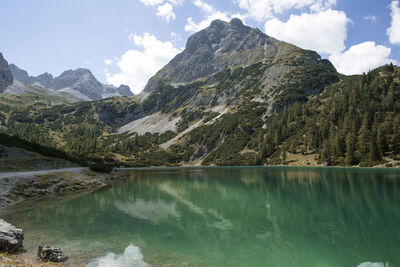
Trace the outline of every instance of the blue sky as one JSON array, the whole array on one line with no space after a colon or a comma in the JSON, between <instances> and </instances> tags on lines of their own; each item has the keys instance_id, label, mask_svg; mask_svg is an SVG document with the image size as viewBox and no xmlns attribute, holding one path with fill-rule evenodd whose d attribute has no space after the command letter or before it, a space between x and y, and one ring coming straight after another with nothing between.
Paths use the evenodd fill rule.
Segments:
<instances>
[{"instance_id":1,"label":"blue sky","mask_svg":"<svg viewBox=\"0 0 400 267\"><path fill-rule=\"evenodd\" d=\"M149 78L175 55L184 48L187 38L196 31L205 27L215 18L229 20L233 17L240 17L246 25L257 27L273 37L296 44L303 48L316 50L325 58L329 58L340 72L348 74L359 73L389 62L400 63L400 10L398 1L384 0L221 0L217 1L201 0L13 0L2 0L2 20L0 50L8 61L26 70L32 75L49 72L56 76L66 69L89 68L100 81L117 85L123 83L129 85L134 92L139 92Z\"/></svg>"}]
</instances>

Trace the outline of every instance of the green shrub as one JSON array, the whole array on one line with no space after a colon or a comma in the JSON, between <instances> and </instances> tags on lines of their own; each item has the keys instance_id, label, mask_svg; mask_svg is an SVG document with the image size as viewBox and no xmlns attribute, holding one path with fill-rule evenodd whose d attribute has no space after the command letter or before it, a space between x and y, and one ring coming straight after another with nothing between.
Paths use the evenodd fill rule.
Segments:
<instances>
[{"instance_id":1,"label":"green shrub","mask_svg":"<svg viewBox=\"0 0 400 267\"><path fill-rule=\"evenodd\" d=\"M113 165L104 163L97 163L93 164L90 164L89 167L90 170L95 172L104 173L110 173L113 169Z\"/></svg>"}]
</instances>

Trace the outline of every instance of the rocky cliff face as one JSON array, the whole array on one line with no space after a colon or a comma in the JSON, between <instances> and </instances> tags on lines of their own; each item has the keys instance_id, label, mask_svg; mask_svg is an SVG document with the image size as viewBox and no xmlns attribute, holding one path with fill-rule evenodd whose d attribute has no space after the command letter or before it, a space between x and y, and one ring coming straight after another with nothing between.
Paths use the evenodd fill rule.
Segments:
<instances>
[{"instance_id":1,"label":"rocky cliff face","mask_svg":"<svg viewBox=\"0 0 400 267\"><path fill-rule=\"evenodd\" d=\"M51 74L47 73L42 74L36 77L34 76L30 76L26 71L21 69L14 64L10 64L9 67L12 74L15 79L25 84L38 86L51 89L59 90L73 95L82 100L98 100L115 96L133 96L133 95L128 86L122 85L118 88L111 85L105 85L99 82L93 75L90 70L86 69L69 70L64 72L59 76L54 78Z\"/></svg>"},{"instance_id":2,"label":"rocky cliff face","mask_svg":"<svg viewBox=\"0 0 400 267\"><path fill-rule=\"evenodd\" d=\"M8 63L3 57L2 53L0 53L0 93L4 92L8 86L12 84L13 80L13 77L8 67Z\"/></svg>"}]
</instances>

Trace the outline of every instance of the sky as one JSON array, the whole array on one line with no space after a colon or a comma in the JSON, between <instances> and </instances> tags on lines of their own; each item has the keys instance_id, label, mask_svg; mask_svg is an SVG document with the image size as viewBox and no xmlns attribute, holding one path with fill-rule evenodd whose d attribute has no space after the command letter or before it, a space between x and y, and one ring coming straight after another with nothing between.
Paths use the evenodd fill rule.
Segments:
<instances>
[{"instance_id":1,"label":"sky","mask_svg":"<svg viewBox=\"0 0 400 267\"><path fill-rule=\"evenodd\" d=\"M292 43L302 48L317 51L322 57L330 60L339 72L346 74L361 74L381 65L391 63L400 65L400 0L220 0L216 1L204 0L1 0L0 51L9 63L13 63L35 76L45 72L58 76L65 70L81 68L89 68L101 82L115 85L128 84L134 93L139 93L147 83L148 79L185 48L187 38L194 33L208 26L212 20L217 19L228 21L235 17L240 18L246 25L258 28L267 34L280 40Z\"/></svg>"}]
</instances>

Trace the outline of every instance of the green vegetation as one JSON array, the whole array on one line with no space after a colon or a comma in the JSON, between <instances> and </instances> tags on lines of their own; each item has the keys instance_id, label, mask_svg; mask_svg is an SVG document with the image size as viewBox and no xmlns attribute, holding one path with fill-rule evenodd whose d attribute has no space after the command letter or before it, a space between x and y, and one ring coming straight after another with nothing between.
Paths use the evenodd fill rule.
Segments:
<instances>
[{"instance_id":1,"label":"green vegetation","mask_svg":"<svg viewBox=\"0 0 400 267\"><path fill-rule=\"evenodd\" d=\"M50 102L36 97L34 102L28 102L33 96L1 96L0 101L0 128L6 135L0 135L0 141L6 144L10 142L9 135L19 136L13 142L29 150L52 156L74 159L78 161L130 166L177 165L201 162L205 165L245 165L288 164L292 155L311 156L320 164L335 165L353 165L370 166L386 162L385 158L398 159L400 154L400 68L387 65L363 75L353 76L341 76L332 70L331 63L320 59L317 65L303 60L297 66L286 78L292 82L282 83L281 88L275 88L274 102L256 102L251 100L262 95L260 77L269 67L263 63L220 72L207 81L174 87L163 84L141 104L134 98L120 97L93 102L67 103ZM159 146L177 135L173 132L138 135L134 133L114 134L119 126L158 110L182 118L176 128L181 132L196 122L203 120L203 124L181 138L177 143L162 151ZM230 112L217 119L213 124L206 124L220 114L209 110L210 105L216 104L220 95L233 97L227 102ZM196 105L190 103L196 97Z\"/></svg>"},{"instance_id":2,"label":"green vegetation","mask_svg":"<svg viewBox=\"0 0 400 267\"><path fill-rule=\"evenodd\" d=\"M190 146L195 149L204 151L199 156L207 154L202 164L236 165L285 164L288 153L304 155L313 154L320 164L324 163L328 165L351 165L372 166L384 162L383 158L387 156L395 159L400 152L400 69L384 66L361 76L341 77L341 81L326 88L322 95L317 95L310 100L298 101L278 112L272 113L262 122L261 117L266 109L263 103L243 106L234 113L225 115L215 124L211 126L202 126L192 131L182 147ZM264 129L260 126L265 125Z\"/></svg>"},{"instance_id":3,"label":"green vegetation","mask_svg":"<svg viewBox=\"0 0 400 267\"><path fill-rule=\"evenodd\" d=\"M104 163L97 163L93 164L90 164L89 167L90 170L95 172L104 173L110 173L113 169L113 165Z\"/></svg>"}]
</instances>

